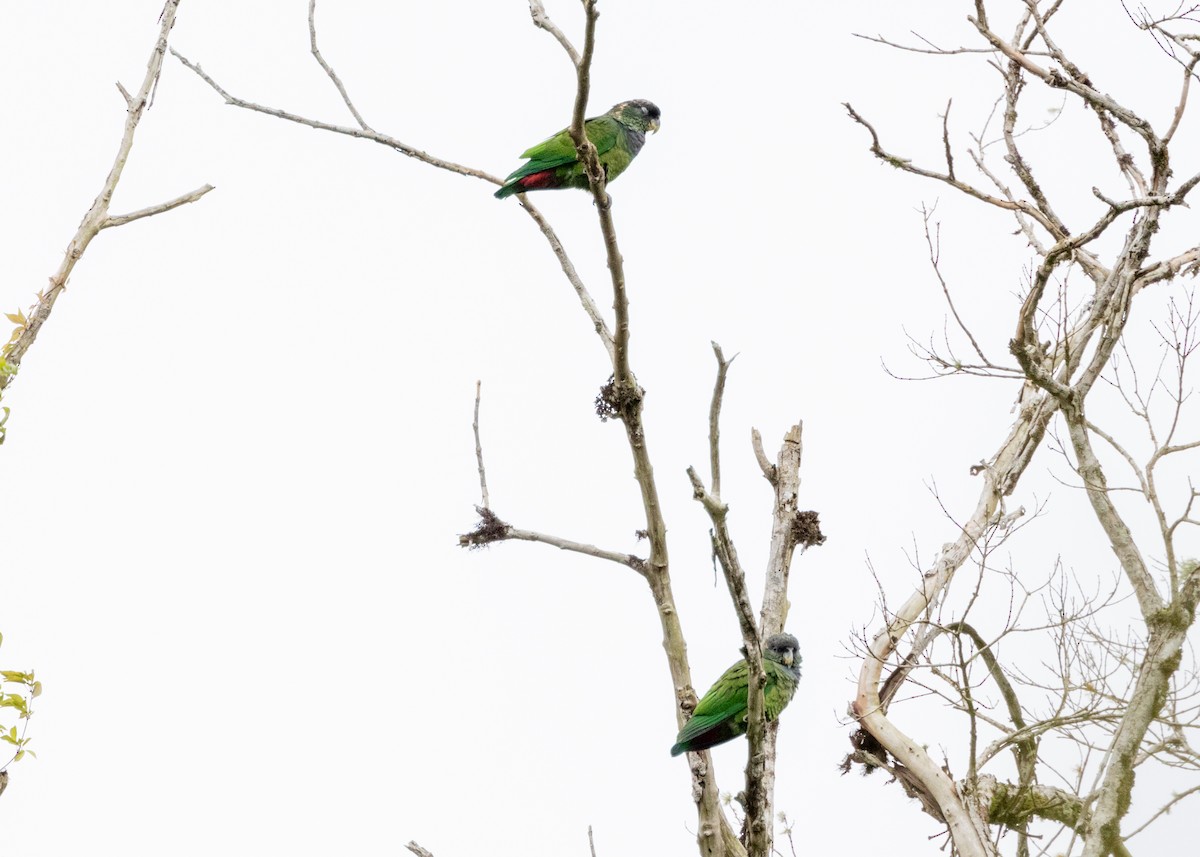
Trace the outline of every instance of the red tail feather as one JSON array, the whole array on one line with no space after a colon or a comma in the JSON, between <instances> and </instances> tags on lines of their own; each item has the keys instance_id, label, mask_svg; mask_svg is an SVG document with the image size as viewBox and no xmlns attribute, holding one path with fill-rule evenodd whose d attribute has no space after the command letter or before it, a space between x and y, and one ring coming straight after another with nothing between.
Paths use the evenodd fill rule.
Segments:
<instances>
[{"instance_id":1,"label":"red tail feather","mask_svg":"<svg viewBox=\"0 0 1200 857\"><path fill-rule=\"evenodd\" d=\"M519 179L517 183L524 190L532 190L554 188L558 185L557 178L553 170L546 170Z\"/></svg>"}]
</instances>

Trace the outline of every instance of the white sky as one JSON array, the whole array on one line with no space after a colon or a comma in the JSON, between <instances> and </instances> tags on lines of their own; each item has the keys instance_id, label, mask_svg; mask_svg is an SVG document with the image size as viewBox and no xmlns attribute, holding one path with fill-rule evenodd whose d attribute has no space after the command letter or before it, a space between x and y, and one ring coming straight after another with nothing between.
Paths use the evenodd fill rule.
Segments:
<instances>
[{"instance_id":1,"label":"white sky","mask_svg":"<svg viewBox=\"0 0 1200 857\"><path fill-rule=\"evenodd\" d=\"M483 430L493 508L513 524L630 551L642 519L622 429L595 419L591 401L610 370L548 246L514 200L496 201L485 183L434 170L381 147L230 108L194 75L169 58L112 209L137 210L211 181L217 189L197 204L102 234L92 243L4 402L13 409L0 467L4 488L0 667L34 667L46 686L30 728L40 758L15 765L0 810L3 855L395 854L413 838L440 857L585 854L590 823L601 855L691 854L695 819L685 761L667 755L676 729L658 622L643 581L628 570L530 544L461 551L479 497L470 425L475 379L484 380ZM781 729L777 806L795 817L803 852L844 854L935 853L938 826L883 778L839 777L855 663L843 656L853 631L878 621L868 556L893 600L905 597L914 573L905 552L927 559L955 535L929 486L953 516L968 515L979 484L966 472L1003 438L1017 386L997 381L899 382L884 373L923 374L904 337L940 337L946 308L927 262L917 208L938 202L945 270L985 348L1003 357L1028 254L1007 218L878 164L839 103L850 99L898 153L940 166L940 113L951 96L957 143L979 127L999 87L980 56L935 61L852 39L852 31L966 40L969 4L602 2L591 114L630 97L659 104L664 125L612 192L633 305L633 365L648 393L645 421L671 535L675 589L700 692L738 656L739 633L723 584L714 587L705 520L683 471L705 467L713 339L735 354L724 410L724 489L744 565L759 574L766 560L769 499L747 439L757 425L772 453L793 420L806 421L802 506L819 510L829 543L795 559L789 629L801 639L805 676ZM322 47L372 126L432 153L503 175L519 164L516 154L567 123L575 84L559 45L532 26L522 0L429 3L344 0L317 7ZM7 313L27 306L50 274L113 161L125 114L114 81L135 90L154 39L161 1L1 3L0 298ZM171 42L236 95L330 121L351 122L308 50L305 0L184 0ZM1130 31L1117 2L1103 0L1065 27L1101 87L1168 118L1177 73ZM1092 576L1114 566L1071 488L1062 461L1044 453L1012 503L1032 508L1049 494L1051 514L1026 530L1030 574L1045 576L1057 555ZM1091 185L1125 195L1112 168L1065 147L1072 122L1094 136L1088 117L1071 104L1059 127L1034 144L1046 184L1068 195L1063 214L1095 217ZM611 302L594 211L585 193L537 195L602 307ZM722 789L737 791L745 750L741 741L714 752ZM1186 811L1161 825L1157 853L1181 853ZM953 756L953 739L897 712L901 725ZM547 8L572 37L581 33L577 3L558 0ZM1163 246L1195 237L1195 216L1181 211ZM1031 93L1031 121L1064 102ZM1117 37L1133 41L1133 54L1107 64ZM1197 171L1181 142L1179 176Z\"/></svg>"}]
</instances>

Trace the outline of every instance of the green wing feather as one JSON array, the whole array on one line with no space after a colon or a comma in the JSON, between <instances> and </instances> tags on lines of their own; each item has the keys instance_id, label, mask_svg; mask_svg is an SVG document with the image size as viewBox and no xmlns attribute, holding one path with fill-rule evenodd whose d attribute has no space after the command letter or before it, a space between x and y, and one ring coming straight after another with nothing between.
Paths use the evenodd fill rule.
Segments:
<instances>
[{"instance_id":1,"label":"green wing feather","mask_svg":"<svg viewBox=\"0 0 1200 857\"><path fill-rule=\"evenodd\" d=\"M506 182L550 169L575 163L579 160L568 130L564 130L525 151L520 157L531 159L507 177ZM612 149L622 137L623 129L619 122L611 116L606 115L585 121L585 134L596 148L598 155L603 155Z\"/></svg>"},{"instance_id":2,"label":"green wing feather","mask_svg":"<svg viewBox=\"0 0 1200 857\"><path fill-rule=\"evenodd\" d=\"M684 744L716 725L727 720L733 721L735 730L744 716L747 706L748 664L743 660L731 667L723 674L698 703L691 718L678 735L677 743Z\"/></svg>"},{"instance_id":3,"label":"green wing feather","mask_svg":"<svg viewBox=\"0 0 1200 857\"><path fill-rule=\"evenodd\" d=\"M745 708L747 703L748 665L745 660L741 660L729 668L714 684L696 706L693 716L703 716Z\"/></svg>"},{"instance_id":4,"label":"green wing feather","mask_svg":"<svg viewBox=\"0 0 1200 857\"><path fill-rule=\"evenodd\" d=\"M746 718L748 707L748 664L743 659L728 669L707 692L697 705L692 717L679 733L671 754L675 755L687 749L693 740L703 737L700 747L710 746L744 734L747 728ZM784 666L769 659L764 659L763 664L766 680L764 688L764 708L767 721L774 721L794 696L798 683L793 673ZM708 734L722 724L725 729Z\"/></svg>"}]
</instances>

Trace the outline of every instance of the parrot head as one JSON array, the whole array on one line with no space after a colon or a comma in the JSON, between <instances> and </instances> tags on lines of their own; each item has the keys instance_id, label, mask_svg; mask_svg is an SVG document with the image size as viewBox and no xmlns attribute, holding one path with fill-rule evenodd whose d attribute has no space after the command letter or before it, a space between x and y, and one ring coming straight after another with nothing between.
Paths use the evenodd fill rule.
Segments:
<instances>
[{"instance_id":1,"label":"parrot head","mask_svg":"<svg viewBox=\"0 0 1200 857\"><path fill-rule=\"evenodd\" d=\"M764 657L781 664L798 673L801 660L798 650L798 641L793 635L786 633L774 634L764 642Z\"/></svg>"},{"instance_id":2,"label":"parrot head","mask_svg":"<svg viewBox=\"0 0 1200 857\"><path fill-rule=\"evenodd\" d=\"M623 124L635 130L657 132L660 126L661 113L659 108L651 102L643 99L635 99L615 105L609 112Z\"/></svg>"}]
</instances>

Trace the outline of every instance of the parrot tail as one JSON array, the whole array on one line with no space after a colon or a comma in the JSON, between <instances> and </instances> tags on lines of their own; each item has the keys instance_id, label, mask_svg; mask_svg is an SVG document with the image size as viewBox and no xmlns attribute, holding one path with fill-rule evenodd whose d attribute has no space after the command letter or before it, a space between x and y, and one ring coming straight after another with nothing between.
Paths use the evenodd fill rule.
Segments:
<instances>
[{"instance_id":1,"label":"parrot tail","mask_svg":"<svg viewBox=\"0 0 1200 857\"><path fill-rule=\"evenodd\" d=\"M550 189L559 187L559 181L553 169L530 174L510 180L493 195L497 198L502 199L515 194L533 190Z\"/></svg>"},{"instance_id":2,"label":"parrot tail","mask_svg":"<svg viewBox=\"0 0 1200 857\"><path fill-rule=\"evenodd\" d=\"M692 718L677 737L677 742L671 749L671 756L677 756L685 752L694 752L708 749L737 737L745 732L745 720L726 717L708 717L702 716Z\"/></svg>"}]
</instances>

